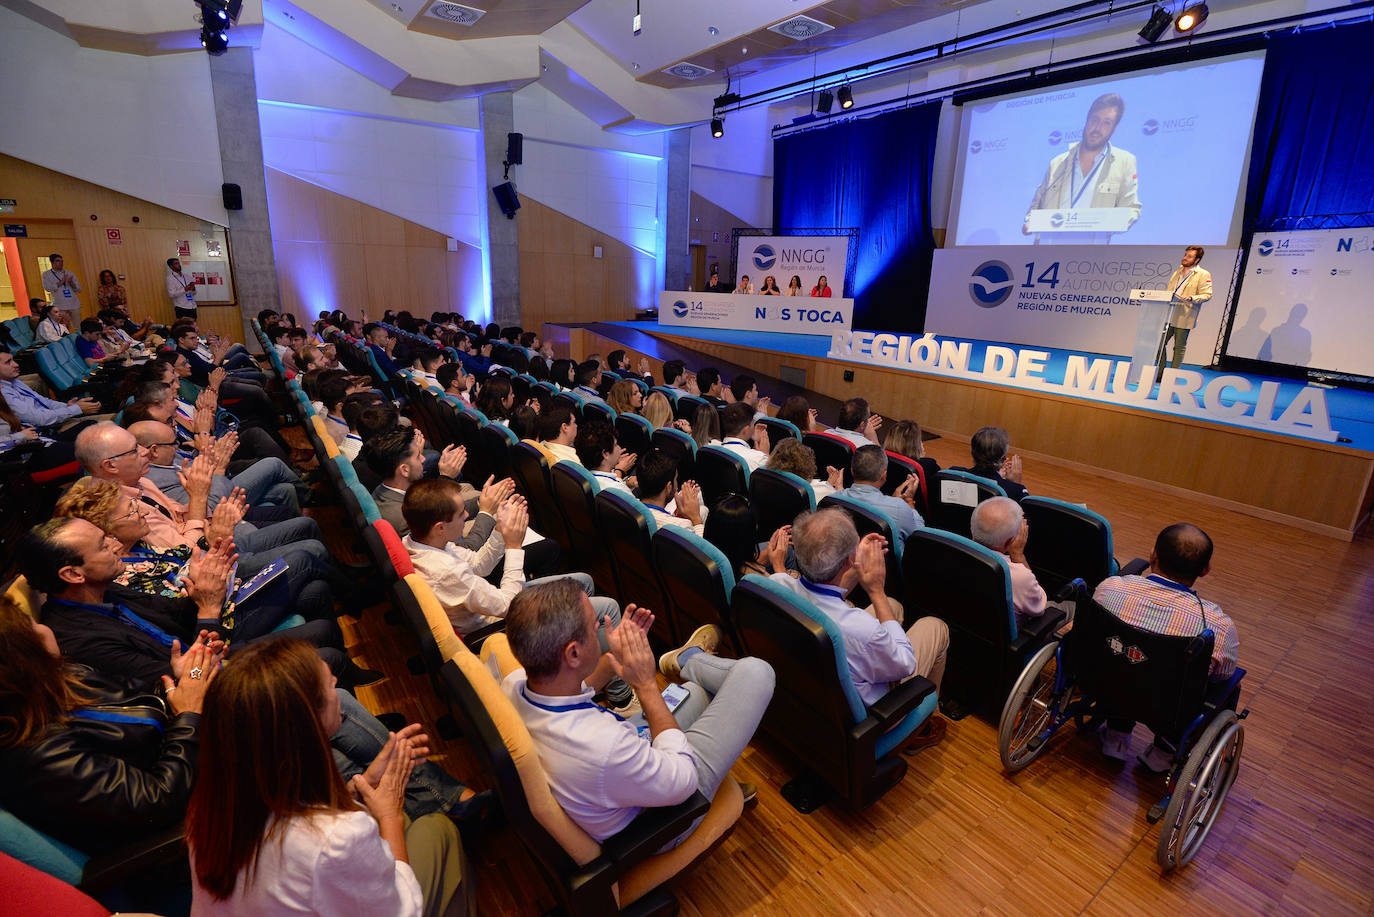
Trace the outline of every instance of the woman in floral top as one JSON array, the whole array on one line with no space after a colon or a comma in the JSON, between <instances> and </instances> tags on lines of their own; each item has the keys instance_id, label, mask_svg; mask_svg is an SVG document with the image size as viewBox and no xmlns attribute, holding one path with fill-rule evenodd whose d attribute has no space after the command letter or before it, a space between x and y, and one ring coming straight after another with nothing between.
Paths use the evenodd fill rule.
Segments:
<instances>
[{"instance_id":1,"label":"woman in floral top","mask_svg":"<svg viewBox=\"0 0 1374 917\"><path fill-rule=\"evenodd\" d=\"M116 276L110 269L100 271L97 295L97 302L99 309L106 309L115 306L127 306L127 295L124 286L118 283Z\"/></svg>"}]
</instances>

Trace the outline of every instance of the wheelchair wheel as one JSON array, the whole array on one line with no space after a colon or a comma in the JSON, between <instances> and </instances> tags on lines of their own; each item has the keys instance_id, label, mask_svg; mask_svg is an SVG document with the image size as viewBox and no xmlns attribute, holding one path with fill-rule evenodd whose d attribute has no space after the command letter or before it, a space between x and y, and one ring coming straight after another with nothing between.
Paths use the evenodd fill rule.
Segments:
<instances>
[{"instance_id":1,"label":"wheelchair wheel","mask_svg":"<svg viewBox=\"0 0 1374 917\"><path fill-rule=\"evenodd\" d=\"M1032 762L1042 752L1048 737L1044 734L1053 721L1057 705L1053 694L1058 672L1056 651L1059 645L1056 640L1041 648L1028 662L1014 685L1001 714L999 725L999 754L1007 772L1017 772Z\"/></svg>"},{"instance_id":2,"label":"wheelchair wheel","mask_svg":"<svg viewBox=\"0 0 1374 917\"><path fill-rule=\"evenodd\" d=\"M1208 726L1193 748L1173 785L1172 795L1161 826L1157 849L1157 861L1165 872L1187 864L1203 844L1236 777L1244 742L1244 728L1234 711L1227 710L1220 713Z\"/></svg>"}]
</instances>

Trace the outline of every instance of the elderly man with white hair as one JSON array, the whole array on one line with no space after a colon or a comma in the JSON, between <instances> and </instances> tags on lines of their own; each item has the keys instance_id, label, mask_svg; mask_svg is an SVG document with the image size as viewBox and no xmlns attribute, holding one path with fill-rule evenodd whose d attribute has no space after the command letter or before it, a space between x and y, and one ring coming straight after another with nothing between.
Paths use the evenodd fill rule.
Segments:
<instances>
[{"instance_id":1,"label":"elderly man with white hair","mask_svg":"<svg viewBox=\"0 0 1374 917\"><path fill-rule=\"evenodd\" d=\"M1009 497L993 497L979 504L972 513L970 524L973 540L992 550L1007 556L1010 569L1013 604L1018 625L1043 615L1047 606L1047 597L1027 563L1024 551L1028 539L1029 525L1019 504Z\"/></svg>"}]
</instances>

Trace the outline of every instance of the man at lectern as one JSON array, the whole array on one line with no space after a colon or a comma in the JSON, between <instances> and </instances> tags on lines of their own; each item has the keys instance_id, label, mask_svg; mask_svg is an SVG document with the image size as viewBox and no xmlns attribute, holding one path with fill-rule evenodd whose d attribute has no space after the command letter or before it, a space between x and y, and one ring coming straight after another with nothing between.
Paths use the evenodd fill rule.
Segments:
<instances>
[{"instance_id":1,"label":"man at lectern","mask_svg":"<svg viewBox=\"0 0 1374 917\"><path fill-rule=\"evenodd\" d=\"M1109 142L1124 113L1124 101L1119 94L1107 93L1096 98L1089 108L1080 141L1051 160L1044 178L1036 190L1028 210L1070 210L1082 208L1128 208L1134 211L1129 226L1139 219L1141 203L1137 197L1138 178L1136 156ZM1023 234L1031 235L1029 212L1022 228ZM1075 241L1085 243L1097 240L1084 237ZM1085 233L1081 235L1101 235L1110 237L1111 233Z\"/></svg>"},{"instance_id":2,"label":"man at lectern","mask_svg":"<svg viewBox=\"0 0 1374 917\"><path fill-rule=\"evenodd\" d=\"M1205 250L1200 246L1192 245L1186 248L1179 267L1172 274L1167 288L1172 292L1172 308L1155 363L1162 370L1165 351L1171 339L1174 346L1169 366L1177 369L1182 363L1188 335L1195 325L1202 304L1211 298L1213 293L1212 278L1209 272L1199 266Z\"/></svg>"}]
</instances>

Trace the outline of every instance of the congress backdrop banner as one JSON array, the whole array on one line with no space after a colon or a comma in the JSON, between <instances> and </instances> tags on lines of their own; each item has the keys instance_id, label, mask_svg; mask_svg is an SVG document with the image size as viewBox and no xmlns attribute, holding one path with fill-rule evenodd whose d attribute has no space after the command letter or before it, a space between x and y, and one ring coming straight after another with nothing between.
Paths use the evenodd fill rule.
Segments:
<instances>
[{"instance_id":1,"label":"congress backdrop banner","mask_svg":"<svg viewBox=\"0 0 1374 917\"><path fill-rule=\"evenodd\" d=\"M853 299L839 298L790 297L680 291L662 291L659 295L659 324L667 326L676 326L806 334L829 336L850 330L853 312Z\"/></svg>"},{"instance_id":2,"label":"congress backdrop banner","mask_svg":"<svg viewBox=\"0 0 1374 917\"><path fill-rule=\"evenodd\" d=\"M925 330L936 334L1118 355L1130 355L1138 322L1139 306L1128 301L1131 288L1164 289L1183 252L1183 246L1100 246L977 247L942 249L935 252ZM1236 249L1208 248L1202 265L1213 274L1214 297L1204 305L1188 343L1188 363L1209 363L1230 289Z\"/></svg>"},{"instance_id":3,"label":"congress backdrop banner","mask_svg":"<svg viewBox=\"0 0 1374 917\"><path fill-rule=\"evenodd\" d=\"M800 276L803 294L808 294L821 276L826 276L833 297L843 296L850 240L848 235L826 236L739 236L737 257L738 271L737 282L747 274L756 291L761 290L766 276L774 275L778 288L785 290L793 276Z\"/></svg>"},{"instance_id":4,"label":"congress backdrop banner","mask_svg":"<svg viewBox=\"0 0 1374 917\"><path fill-rule=\"evenodd\" d=\"M1374 236L1374 227L1254 234L1226 353L1232 356L1362 375L1374 375Z\"/></svg>"}]
</instances>

